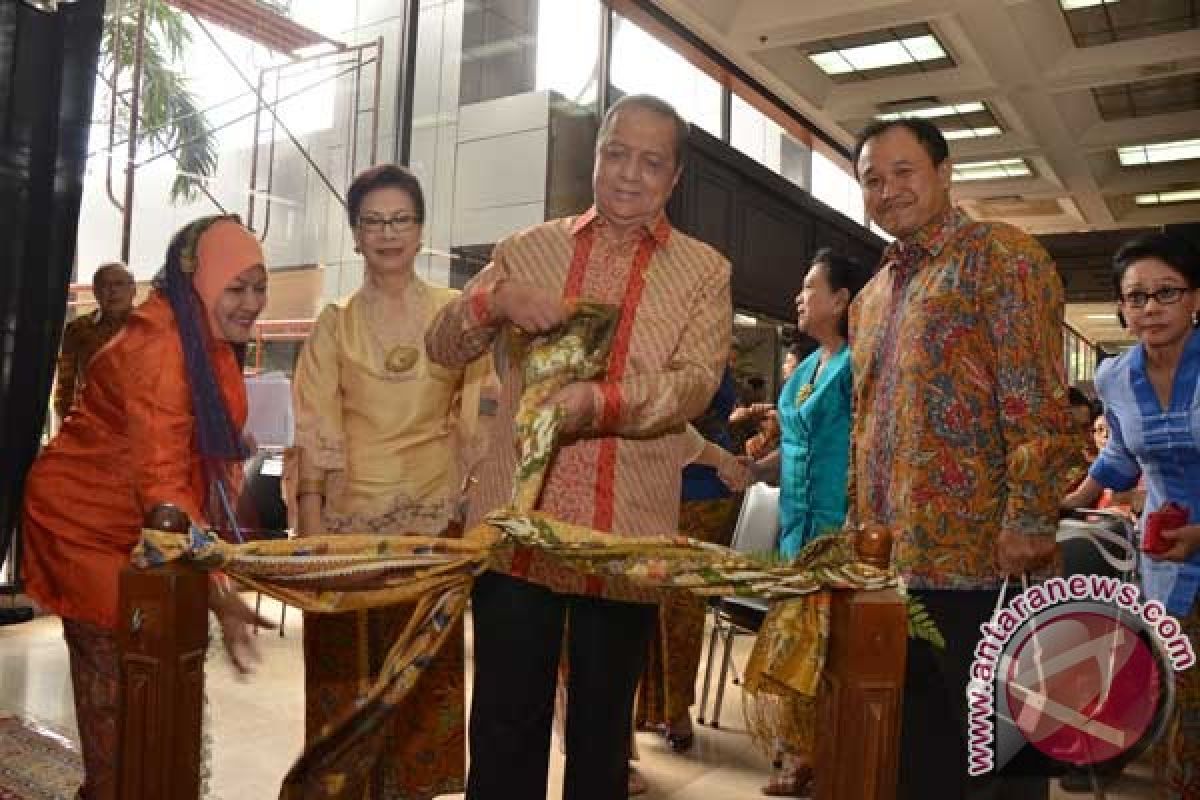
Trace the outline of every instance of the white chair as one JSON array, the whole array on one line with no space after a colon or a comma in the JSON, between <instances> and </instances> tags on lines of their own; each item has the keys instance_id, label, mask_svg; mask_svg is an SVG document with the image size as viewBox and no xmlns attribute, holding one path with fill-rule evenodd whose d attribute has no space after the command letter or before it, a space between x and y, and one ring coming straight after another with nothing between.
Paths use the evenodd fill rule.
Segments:
<instances>
[{"instance_id":1,"label":"white chair","mask_svg":"<svg viewBox=\"0 0 1200 800\"><path fill-rule=\"evenodd\" d=\"M740 634L755 633L760 628L768 608L767 602L755 598L725 597L713 603L713 625L709 642L698 721L703 725L707 708L713 661L718 640L723 640L723 654L711 723L714 728L718 728L725 684L732 665L731 654L734 637ZM770 554L775 552L779 535L779 488L757 483L746 489L730 547L737 552L749 554ZM735 669L735 683L739 682Z\"/></svg>"}]
</instances>

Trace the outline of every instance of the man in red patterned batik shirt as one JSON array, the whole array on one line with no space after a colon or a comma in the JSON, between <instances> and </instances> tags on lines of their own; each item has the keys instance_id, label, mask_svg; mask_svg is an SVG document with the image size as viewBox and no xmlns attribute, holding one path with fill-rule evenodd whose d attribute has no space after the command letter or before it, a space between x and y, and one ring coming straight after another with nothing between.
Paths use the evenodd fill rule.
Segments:
<instances>
[{"instance_id":1,"label":"man in red patterned batik shirt","mask_svg":"<svg viewBox=\"0 0 1200 800\"><path fill-rule=\"evenodd\" d=\"M605 376L565 386L550 402L564 408L566 441L549 468L538 508L562 520L623 536L663 534L677 530L681 468L688 454L684 424L704 411L720 381L731 340L730 265L717 251L673 229L663 211L681 170L689 128L672 107L653 96L627 96L611 108L599 130L593 178L594 206L581 216L550 221L511 236L496 246L492 261L434 321L425 339L432 361L458 367L488 351L502 327L512 325L529 332L549 331L564 322L568 300L583 299L621 306L621 316ZM479 578L473 596L475 674L470 726L469 800L529 800L545 797L554 689L566 618L569 673L564 797L573 800L623 800L627 795L629 740L633 701L655 615L655 606L590 598L583 586L566 586L558 593L515 576L489 573ZM521 386L518 365L499 363L501 393L491 449L470 492L470 523L509 503L516 461L512 422Z\"/></svg>"}]
</instances>

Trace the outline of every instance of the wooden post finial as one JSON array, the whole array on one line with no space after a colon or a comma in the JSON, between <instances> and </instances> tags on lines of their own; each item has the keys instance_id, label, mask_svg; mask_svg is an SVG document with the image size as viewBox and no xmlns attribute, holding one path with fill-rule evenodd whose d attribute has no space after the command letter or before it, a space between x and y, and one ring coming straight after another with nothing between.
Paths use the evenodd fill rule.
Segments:
<instances>
[{"instance_id":1,"label":"wooden post finial","mask_svg":"<svg viewBox=\"0 0 1200 800\"><path fill-rule=\"evenodd\" d=\"M883 570L889 569L891 565L891 560L893 539L891 531L880 525L866 526L855 535L855 548L858 559L862 562Z\"/></svg>"},{"instance_id":2,"label":"wooden post finial","mask_svg":"<svg viewBox=\"0 0 1200 800\"><path fill-rule=\"evenodd\" d=\"M187 514L178 507L169 503L161 503L156 505L145 514L142 527L150 529L178 533L187 533L190 527L190 520Z\"/></svg>"}]
</instances>

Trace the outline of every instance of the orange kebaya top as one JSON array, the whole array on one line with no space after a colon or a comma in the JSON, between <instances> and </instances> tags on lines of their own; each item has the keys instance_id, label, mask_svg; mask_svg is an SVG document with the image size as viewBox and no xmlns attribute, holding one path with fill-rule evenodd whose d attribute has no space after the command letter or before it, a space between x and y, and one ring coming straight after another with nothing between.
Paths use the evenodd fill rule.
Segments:
<instances>
[{"instance_id":1,"label":"orange kebaya top","mask_svg":"<svg viewBox=\"0 0 1200 800\"><path fill-rule=\"evenodd\" d=\"M131 314L125 328L88 365L88 381L78 405L34 464L27 478L23 524L23 573L28 594L44 608L62 617L115 628L118 574L138 540L145 511L160 503L173 503L202 525L206 485L195 441L192 402L179 332L168 300L156 292ZM214 374L236 430L244 425L247 409L243 378L232 348L218 340L209 354Z\"/></svg>"}]
</instances>

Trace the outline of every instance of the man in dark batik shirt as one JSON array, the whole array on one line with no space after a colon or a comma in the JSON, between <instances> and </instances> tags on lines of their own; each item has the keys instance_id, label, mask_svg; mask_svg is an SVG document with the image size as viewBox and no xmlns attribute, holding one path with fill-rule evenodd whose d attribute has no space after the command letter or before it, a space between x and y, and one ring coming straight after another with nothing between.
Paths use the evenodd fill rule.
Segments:
<instances>
[{"instance_id":1,"label":"man in dark batik shirt","mask_svg":"<svg viewBox=\"0 0 1200 800\"><path fill-rule=\"evenodd\" d=\"M93 291L98 307L96 311L77 318L66 326L57 366L57 382L54 397L54 408L60 420L64 418L84 388L86 367L92 358L123 326L132 308L136 289L134 277L121 262L113 262L98 267L93 278Z\"/></svg>"}]
</instances>

